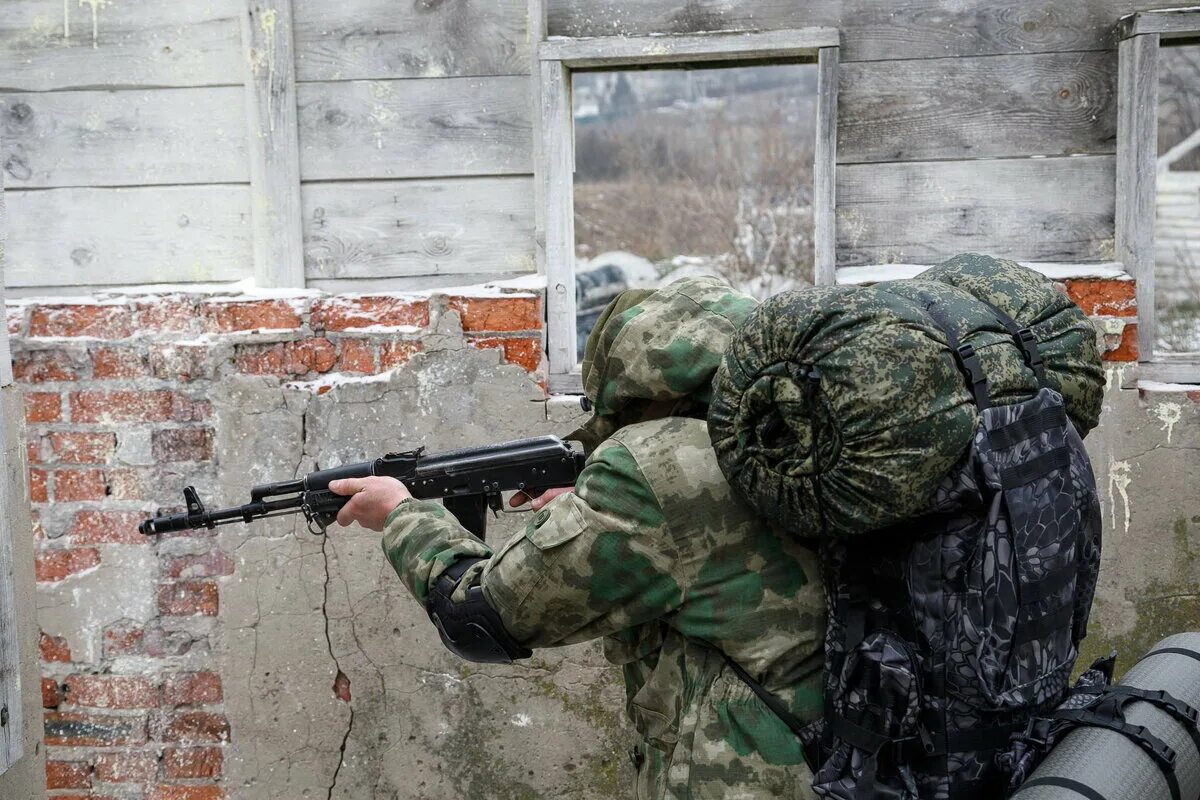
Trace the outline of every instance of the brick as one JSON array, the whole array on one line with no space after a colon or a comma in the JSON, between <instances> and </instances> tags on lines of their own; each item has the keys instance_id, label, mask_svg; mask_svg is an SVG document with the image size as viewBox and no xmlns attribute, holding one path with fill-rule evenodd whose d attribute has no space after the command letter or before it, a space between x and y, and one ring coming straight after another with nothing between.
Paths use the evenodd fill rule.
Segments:
<instances>
[{"instance_id":1,"label":"brick","mask_svg":"<svg viewBox=\"0 0 1200 800\"><path fill-rule=\"evenodd\" d=\"M28 476L30 497L31 503L45 503L49 501L48 488L48 471L41 469L30 469Z\"/></svg>"},{"instance_id":2,"label":"brick","mask_svg":"<svg viewBox=\"0 0 1200 800\"><path fill-rule=\"evenodd\" d=\"M230 738L230 727L227 718L222 714L198 711L187 711L172 716L162 734L162 739L167 742L188 744L199 743L221 743L228 742Z\"/></svg>"},{"instance_id":3,"label":"brick","mask_svg":"<svg viewBox=\"0 0 1200 800\"><path fill-rule=\"evenodd\" d=\"M407 363L414 355L422 350L421 342L411 341L392 341L382 345L380 349L380 370L392 369Z\"/></svg>"},{"instance_id":4,"label":"brick","mask_svg":"<svg viewBox=\"0 0 1200 800\"><path fill-rule=\"evenodd\" d=\"M339 669L332 687L334 696L343 702L348 703L352 702L351 683L349 678L344 672Z\"/></svg>"},{"instance_id":5,"label":"brick","mask_svg":"<svg viewBox=\"0 0 1200 800\"><path fill-rule=\"evenodd\" d=\"M232 575L234 571L234 562L228 554L220 550L214 550L207 553L199 554L192 554L170 558L164 558L162 561L164 576L174 579L190 579Z\"/></svg>"},{"instance_id":6,"label":"brick","mask_svg":"<svg viewBox=\"0 0 1200 800\"><path fill-rule=\"evenodd\" d=\"M181 748L168 747L163 754L163 762L164 776L169 779L208 779L220 777L223 770L223 751L217 747Z\"/></svg>"},{"instance_id":7,"label":"brick","mask_svg":"<svg viewBox=\"0 0 1200 800\"><path fill-rule=\"evenodd\" d=\"M111 340L125 338L132 334L132 315L125 305L39 305L33 307L30 318L29 336L34 337L92 337Z\"/></svg>"},{"instance_id":8,"label":"brick","mask_svg":"<svg viewBox=\"0 0 1200 800\"><path fill-rule=\"evenodd\" d=\"M39 639L39 652L42 661L48 663L69 663L72 659L70 650L67 641L64 637L54 636L41 632Z\"/></svg>"},{"instance_id":9,"label":"brick","mask_svg":"<svg viewBox=\"0 0 1200 800\"><path fill-rule=\"evenodd\" d=\"M38 383L76 380L78 376L70 355L64 350L37 350L17 353L13 355L13 373L16 381L24 383Z\"/></svg>"},{"instance_id":10,"label":"brick","mask_svg":"<svg viewBox=\"0 0 1200 800\"><path fill-rule=\"evenodd\" d=\"M47 712L44 716L45 744L49 746L72 747L112 747L143 744L147 741L147 722L144 716L120 716L74 712Z\"/></svg>"},{"instance_id":11,"label":"brick","mask_svg":"<svg viewBox=\"0 0 1200 800\"><path fill-rule=\"evenodd\" d=\"M223 333L262 329L266 330L295 329L301 327L301 319L289 303L283 300L261 300L238 302L206 302L201 304L200 311L206 332Z\"/></svg>"},{"instance_id":12,"label":"brick","mask_svg":"<svg viewBox=\"0 0 1200 800\"><path fill-rule=\"evenodd\" d=\"M144 332L184 332L192 329L197 316L196 306L192 301L184 299L161 299L150 302L135 304L136 330Z\"/></svg>"},{"instance_id":13,"label":"brick","mask_svg":"<svg viewBox=\"0 0 1200 800\"><path fill-rule=\"evenodd\" d=\"M64 683L66 701L72 705L106 709L144 709L155 708L159 705L160 693L154 682L147 678L135 676L95 675L72 675L67 677Z\"/></svg>"},{"instance_id":14,"label":"brick","mask_svg":"<svg viewBox=\"0 0 1200 800\"><path fill-rule=\"evenodd\" d=\"M186 462L211 460L213 455L213 431L208 428L181 428L157 430L152 432L152 456L158 462Z\"/></svg>"},{"instance_id":15,"label":"brick","mask_svg":"<svg viewBox=\"0 0 1200 800\"><path fill-rule=\"evenodd\" d=\"M26 442L26 458L28 463L38 463L43 461L42 450L42 437L37 438Z\"/></svg>"},{"instance_id":16,"label":"brick","mask_svg":"<svg viewBox=\"0 0 1200 800\"><path fill-rule=\"evenodd\" d=\"M46 709L53 709L58 707L61 703L63 699L61 687L56 681L50 678L41 677L42 703L42 707Z\"/></svg>"},{"instance_id":17,"label":"brick","mask_svg":"<svg viewBox=\"0 0 1200 800\"><path fill-rule=\"evenodd\" d=\"M1081 279L1065 281L1065 288L1068 295L1087 316L1117 316L1132 315L1136 310L1136 283L1130 280Z\"/></svg>"},{"instance_id":18,"label":"brick","mask_svg":"<svg viewBox=\"0 0 1200 800\"><path fill-rule=\"evenodd\" d=\"M40 516L36 510L31 512L32 532L36 541L43 541L46 537L44 528Z\"/></svg>"},{"instance_id":19,"label":"brick","mask_svg":"<svg viewBox=\"0 0 1200 800\"><path fill-rule=\"evenodd\" d=\"M219 608L219 595L217 584L210 580L196 580L160 585L158 592L158 606L160 614L168 616L217 616Z\"/></svg>"},{"instance_id":20,"label":"brick","mask_svg":"<svg viewBox=\"0 0 1200 800\"><path fill-rule=\"evenodd\" d=\"M464 332L491 331L516 331L539 330L543 327L540 297L512 297L484 298L453 296L449 298L449 308L459 313Z\"/></svg>"},{"instance_id":21,"label":"brick","mask_svg":"<svg viewBox=\"0 0 1200 800\"><path fill-rule=\"evenodd\" d=\"M92 377L97 380L118 379L129 379L149 376L151 373L145 356L140 352L127 348L117 348L103 347L95 350L91 353L92 365Z\"/></svg>"},{"instance_id":22,"label":"brick","mask_svg":"<svg viewBox=\"0 0 1200 800\"><path fill-rule=\"evenodd\" d=\"M378 326L394 327L401 326L415 326L424 327L429 324L429 305L427 300L407 298L393 295L368 295L352 298L332 298L315 301L310 316L310 325L314 330L343 331Z\"/></svg>"},{"instance_id":23,"label":"brick","mask_svg":"<svg viewBox=\"0 0 1200 800\"><path fill-rule=\"evenodd\" d=\"M87 789L91 787L91 768L87 762L77 761L69 761L47 760L45 765L46 785L46 790L75 789Z\"/></svg>"},{"instance_id":24,"label":"brick","mask_svg":"<svg viewBox=\"0 0 1200 800\"><path fill-rule=\"evenodd\" d=\"M109 432L98 433L84 432L51 432L48 438L53 459L62 463L81 464L107 463L115 452L117 441L116 434Z\"/></svg>"},{"instance_id":25,"label":"brick","mask_svg":"<svg viewBox=\"0 0 1200 800\"><path fill-rule=\"evenodd\" d=\"M143 653L146 633L144 628L118 624L105 629L103 636L103 657L108 658L127 655L137 655Z\"/></svg>"},{"instance_id":26,"label":"brick","mask_svg":"<svg viewBox=\"0 0 1200 800\"><path fill-rule=\"evenodd\" d=\"M99 550L95 548L70 548L64 549L43 550L35 557L35 581L45 583L62 581L69 577L89 570L99 565L101 560Z\"/></svg>"},{"instance_id":27,"label":"brick","mask_svg":"<svg viewBox=\"0 0 1200 800\"><path fill-rule=\"evenodd\" d=\"M1119 333L1104 333L1104 351L1101 356L1104 361L1133 362L1138 360L1139 354L1137 336L1137 323L1127 322Z\"/></svg>"},{"instance_id":28,"label":"brick","mask_svg":"<svg viewBox=\"0 0 1200 800\"><path fill-rule=\"evenodd\" d=\"M176 397L175 393L165 390L149 391L90 391L70 393L69 401L72 422L85 423L112 422L161 422L173 419Z\"/></svg>"},{"instance_id":29,"label":"brick","mask_svg":"<svg viewBox=\"0 0 1200 800\"><path fill-rule=\"evenodd\" d=\"M199 644L208 645L208 637L203 634L192 634L184 630L163 630L160 626L156 625L146 631L146 654L155 658L184 655L190 651L194 645Z\"/></svg>"},{"instance_id":30,"label":"brick","mask_svg":"<svg viewBox=\"0 0 1200 800\"><path fill-rule=\"evenodd\" d=\"M339 343L336 367L338 371L355 373L372 374L376 371L375 366L375 349L370 342L359 339L344 339Z\"/></svg>"},{"instance_id":31,"label":"brick","mask_svg":"<svg viewBox=\"0 0 1200 800\"><path fill-rule=\"evenodd\" d=\"M218 786L159 784L150 790L146 796L146 800L226 800L227 796L223 788Z\"/></svg>"},{"instance_id":32,"label":"brick","mask_svg":"<svg viewBox=\"0 0 1200 800\"><path fill-rule=\"evenodd\" d=\"M11 337L16 337L21 335L24 325L25 307L21 306L6 306L6 319L7 331Z\"/></svg>"},{"instance_id":33,"label":"brick","mask_svg":"<svg viewBox=\"0 0 1200 800\"><path fill-rule=\"evenodd\" d=\"M75 514L68 532L75 544L145 544L150 540L137 531L138 525L145 519L146 515L138 512L83 510Z\"/></svg>"},{"instance_id":34,"label":"brick","mask_svg":"<svg viewBox=\"0 0 1200 800\"><path fill-rule=\"evenodd\" d=\"M107 495L107 486L103 471L98 469L89 469L85 470L57 470L53 471L54 485L54 497L56 501L62 502L103 500Z\"/></svg>"},{"instance_id":35,"label":"brick","mask_svg":"<svg viewBox=\"0 0 1200 800\"><path fill-rule=\"evenodd\" d=\"M469 340L471 345L480 349L500 348L507 363L516 364L523 367L530 372L538 370L542 361L542 348L540 338L511 338L489 337L474 337Z\"/></svg>"},{"instance_id":36,"label":"brick","mask_svg":"<svg viewBox=\"0 0 1200 800\"><path fill-rule=\"evenodd\" d=\"M211 369L209 360L210 348L203 345L160 344L152 347L149 356L149 364L152 376L159 379L185 382L209 376Z\"/></svg>"},{"instance_id":37,"label":"brick","mask_svg":"<svg viewBox=\"0 0 1200 800\"><path fill-rule=\"evenodd\" d=\"M163 706L195 706L221 703L223 699L222 683L219 676L213 672L190 672L168 675L164 683L163 692Z\"/></svg>"},{"instance_id":38,"label":"brick","mask_svg":"<svg viewBox=\"0 0 1200 800\"><path fill-rule=\"evenodd\" d=\"M37 392L27 392L24 397L25 418L27 423L45 423L61 421L62 417L62 397L59 393Z\"/></svg>"},{"instance_id":39,"label":"brick","mask_svg":"<svg viewBox=\"0 0 1200 800\"><path fill-rule=\"evenodd\" d=\"M263 375L300 376L313 372L324 373L332 369L337 362L337 352L332 342L322 337L270 345L239 345L235 351L235 368L242 373Z\"/></svg>"},{"instance_id":40,"label":"brick","mask_svg":"<svg viewBox=\"0 0 1200 800\"><path fill-rule=\"evenodd\" d=\"M158 759L155 754L146 752L107 752L96 755L94 770L95 780L100 783L125 783L146 784L156 780L158 772Z\"/></svg>"},{"instance_id":41,"label":"brick","mask_svg":"<svg viewBox=\"0 0 1200 800\"><path fill-rule=\"evenodd\" d=\"M148 492L143 482L139 470L131 468L114 468L108 471L108 479L111 499L118 500L145 500L154 490Z\"/></svg>"}]
</instances>

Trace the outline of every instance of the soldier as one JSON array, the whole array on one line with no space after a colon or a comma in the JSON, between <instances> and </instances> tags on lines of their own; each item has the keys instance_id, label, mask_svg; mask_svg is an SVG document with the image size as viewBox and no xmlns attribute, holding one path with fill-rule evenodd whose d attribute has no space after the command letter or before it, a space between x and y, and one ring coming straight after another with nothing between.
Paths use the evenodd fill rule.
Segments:
<instances>
[{"instance_id":1,"label":"soldier","mask_svg":"<svg viewBox=\"0 0 1200 800\"><path fill-rule=\"evenodd\" d=\"M684 280L655 292L626 292L611 304L589 338L583 366L584 387L596 414L580 433L591 455L573 491L535 499L537 510L525 530L496 551L469 533L436 502L414 500L400 482L382 477L337 481L330 489L354 496L337 519L383 532L383 548L402 581L427 610L450 648L469 659L505 661L530 655L530 650L603 638L606 658L623 669L630 717L641 738L632 756L637 770L637 798L810 798L812 778L798 737L739 674L741 670L782 701L793 725L820 717L824 614L817 556L795 538L774 530L734 496L714 457L704 419L714 370L734 328L755 308L755 301L710 278Z\"/></svg>"}]
</instances>

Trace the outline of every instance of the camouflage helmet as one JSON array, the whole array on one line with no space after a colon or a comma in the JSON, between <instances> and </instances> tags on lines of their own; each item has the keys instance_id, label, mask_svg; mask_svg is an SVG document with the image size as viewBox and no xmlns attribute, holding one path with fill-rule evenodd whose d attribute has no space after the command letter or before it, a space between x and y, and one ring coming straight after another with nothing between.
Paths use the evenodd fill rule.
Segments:
<instances>
[{"instance_id":1,"label":"camouflage helmet","mask_svg":"<svg viewBox=\"0 0 1200 800\"><path fill-rule=\"evenodd\" d=\"M669 403L670 408L654 416L679 415L704 417L711 397L712 378L733 332L759 304L754 298L737 291L715 277L684 278L656 291L630 290L616 297L601 315L588 338L581 370L584 390L593 407L594 417L567 438L581 441L589 451L620 428L646 418L650 408Z\"/></svg>"}]
</instances>

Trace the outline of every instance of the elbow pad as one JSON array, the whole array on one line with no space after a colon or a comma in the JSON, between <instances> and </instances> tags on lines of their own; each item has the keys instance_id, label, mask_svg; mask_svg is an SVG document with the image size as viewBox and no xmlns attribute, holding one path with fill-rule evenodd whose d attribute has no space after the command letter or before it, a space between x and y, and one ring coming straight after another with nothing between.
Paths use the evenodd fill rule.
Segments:
<instances>
[{"instance_id":1,"label":"elbow pad","mask_svg":"<svg viewBox=\"0 0 1200 800\"><path fill-rule=\"evenodd\" d=\"M452 596L464 573L477 563L487 559L465 558L457 561L440 576L426 600L426 610L444 645L453 653L466 660L485 663L511 663L514 659L529 658L533 652L515 641L504 627L497 613L488 603L479 584L468 587L464 602L454 602Z\"/></svg>"}]
</instances>

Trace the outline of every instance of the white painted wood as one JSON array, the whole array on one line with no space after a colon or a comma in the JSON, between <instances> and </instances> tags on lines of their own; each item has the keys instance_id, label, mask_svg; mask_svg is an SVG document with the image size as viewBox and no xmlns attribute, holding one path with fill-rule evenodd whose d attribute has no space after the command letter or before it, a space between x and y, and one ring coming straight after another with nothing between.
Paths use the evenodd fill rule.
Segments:
<instances>
[{"instance_id":1,"label":"white painted wood","mask_svg":"<svg viewBox=\"0 0 1200 800\"><path fill-rule=\"evenodd\" d=\"M307 180L331 180L519 174L532 173L529 77L520 76L496 77L305 83L298 86L302 179Z\"/></svg>"},{"instance_id":2,"label":"white painted wood","mask_svg":"<svg viewBox=\"0 0 1200 800\"><path fill-rule=\"evenodd\" d=\"M403 277L425 275L456 275L471 274L532 272L536 269L533 250L533 189L530 177L502 177L406 181L384 181L306 184L303 190L306 276L310 279Z\"/></svg>"},{"instance_id":3,"label":"white painted wood","mask_svg":"<svg viewBox=\"0 0 1200 800\"><path fill-rule=\"evenodd\" d=\"M839 97L838 156L841 163L1113 153L1116 121L1116 75L1111 51L916 60L899 65L894 62L861 62L842 65Z\"/></svg>"},{"instance_id":4,"label":"white painted wood","mask_svg":"<svg viewBox=\"0 0 1200 800\"><path fill-rule=\"evenodd\" d=\"M542 42L539 47L539 59L561 62L572 68L590 68L687 62L727 61L746 58L747 51L754 51L756 58L775 59L811 57L818 48L839 46L838 31L834 28L803 28L752 32L734 32L688 35L656 36L616 36L589 38L556 38Z\"/></svg>"},{"instance_id":5,"label":"white painted wood","mask_svg":"<svg viewBox=\"0 0 1200 800\"><path fill-rule=\"evenodd\" d=\"M455 2L398 3L393 0L356 0L352 2L329 2L325 0L293 0L297 79L301 81L343 80L529 74L530 69L525 0L459 0Z\"/></svg>"},{"instance_id":6,"label":"white painted wood","mask_svg":"<svg viewBox=\"0 0 1200 800\"><path fill-rule=\"evenodd\" d=\"M13 191L7 192L8 220L14 233L7 243L5 275L8 286L122 285L239 280L252 275L250 204L248 185L218 185L121 189L79 188Z\"/></svg>"},{"instance_id":7,"label":"white painted wood","mask_svg":"<svg viewBox=\"0 0 1200 800\"><path fill-rule=\"evenodd\" d=\"M1117 37L1122 39L1140 35L1154 34L1166 39L1193 37L1200 34L1200 7L1193 6L1185 8L1173 8L1143 11L1121 18L1117 28Z\"/></svg>"},{"instance_id":8,"label":"white painted wood","mask_svg":"<svg viewBox=\"0 0 1200 800\"><path fill-rule=\"evenodd\" d=\"M22 656L16 611L14 554L12 538L17 528L12 521L16 516L13 509L0 507L0 775L23 757L24 712L21 691L21 668ZM8 486L22 486L23 465L9 463L10 456L19 455L16 444L5 435L0 444L0 474ZM8 331L6 326L0 329L0 387L6 395L14 392ZM4 258L7 228L3 175L0 173L0 308L4 299ZM10 430L6 417L3 429L7 435Z\"/></svg>"},{"instance_id":9,"label":"white painted wood","mask_svg":"<svg viewBox=\"0 0 1200 800\"><path fill-rule=\"evenodd\" d=\"M545 0L527 0L528 22L527 26L528 38L527 58L532 77L530 84L531 118L534 122L532 133L532 144L534 179L534 248L536 265L539 273L546 274L545 210L546 206L544 194L546 165L543 156L543 139L544 133L541 123L541 104L542 84L537 49L545 37L546 19Z\"/></svg>"},{"instance_id":10,"label":"white painted wood","mask_svg":"<svg viewBox=\"0 0 1200 800\"><path fill-rule=\"evenodd\" d=\"M249 178L242 90L238 87L104 91L70 91L0 95L0 158L9 188L247 182Z\"/></svg>"},{"instance_id":11,"label":"white painted wood","mask_svg":"<svg viewBox=\"0 0 1200 800\"><path fill-rule=\"evenodd\" d=\"M246 0L242 31L246 65L245 104L249 143L255 284L263 288L304 288L304 253L301 220L299 148L293 51L291 0Z\"/></svg>"},{"instance_id":12,"label":"white painted wood","mask_svg":"<svg viewBox=\"0 0 1200 800\"><path fill-rule=\"evenodd\" d=\"M1144 360L1153 360L1156 325L1154 279L1154 231L1157 136L1157 62L1159 39L1155 33L1121 40L1119 45L1118 112L1116 172L1115 244L1117 257L1137 280L1139 355Z\"/></svg>"},{"instance_id":13,"label":"white painted wood","mask_svg":"<svg viewBox=\"0 0 1200 800\"><path fill-rule=\"evenodd\" d=\"M544 171L542 177L545 202L545 239L547 290L547 350L551 375L567 374L576 367L576 304L574 274L575 243L573 197L573 125L570 71L559 61L542 61L540 66L541 82L541 123Z\"/></svg>"},{"instance_id":14,"label":"white painted wood","mask_svg":"<svg viewBox=\"0 0 1200 800\"><path fill-rule=\"evenodd\" d=\"M814 279L817 284L833 284L836 280L836 172L838 132L839 47L821 47L818 53L818 72L815 145L814 152L813 193L814 252Z\"/></svg>"},{"instance_id":15,"label":"white painted wood","mask_svg":"<svg viewBox=\"0 0 1200 800\"><path fill-rule=\"evenodd\" d=\"M4 0L0 21L0 90L42 91L73 88L236 85L242 82L241 50L237 23L242 9L242 0L215 0L153 3L45 0Z\"/></svg>"},{"instance_id":16,"label":"white painted wood","mask_svg":"<svg viewBox=\"0 0 1200 800\"><path fill-rule=\"evenodd\" d=\"M839 267L895 263L936 263L959 252L986 252L1020 261L1083 262L1113 260L1113 156L839 165L837 175L837 234Z\"/></svg>"}]
</instances>

